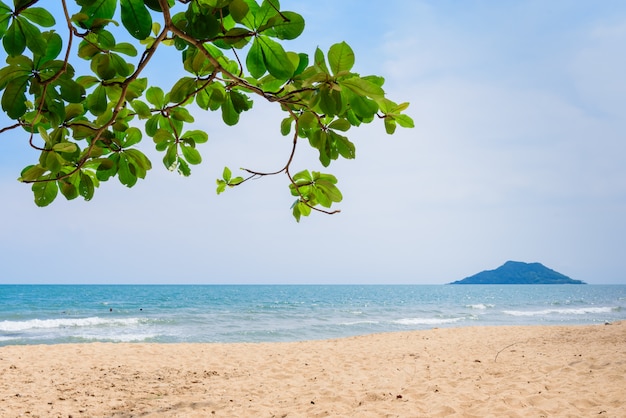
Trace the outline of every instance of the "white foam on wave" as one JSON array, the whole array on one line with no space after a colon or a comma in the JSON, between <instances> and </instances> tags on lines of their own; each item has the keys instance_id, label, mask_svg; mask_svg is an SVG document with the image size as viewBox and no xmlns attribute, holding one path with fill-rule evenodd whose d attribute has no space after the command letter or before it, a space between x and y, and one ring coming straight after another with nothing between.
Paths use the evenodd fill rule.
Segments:
<instances>
[{"instance_id":1,"label":"white foam on wave","mask_svg":"<svg viewBox=\"0 0 626 418\"><path fill-rule=\"evenodd\" d=\"M480 310L485 310L488 308L492 308L496 305L490 304L484 304L480 303L478 304L474 304L466 305L466 308L468 308Z\"/></svg>"},{"instance_id":2,"label":"white foam on wave","mask_svg":"<svg viewBox=\"0 0 626 418\"><path fill-rule=\"evenodd\" d=\"M604 313L609 313L619 308L609 307L586 307L582 308L574 308L554 309L550 309L535 311L523 311L507 310L501 311L505 314L515 316L543 316L552 314L571 315L597 314Z\"/></svg>"},{"instance_id":3,"label":"white foam on wave","mask_svg":"<svg viewBox=\"0 0 626 418\"><path fill-rule=\"evenodd\" d=\"M451 323L455 323L466 318L459 317L461 318L405 318L393 321L392 322L397 324L404 325L434 325Z\"/></svg>"},{"instance_id":4,"label":"white foam on wave","mask_svg":"<svg viewBox=\"0 0 626 418\"><path fill-rule=\"evenodd\" d=\"M361 321L358 321L344 322L340 324L346 326L363 325L365 324L370 325L375 325L380 323L379 321L369 320L365 320Z\"/></svg>"},{"instance_id":5,"label":"white foam on wave","mask_svg":"<svg viewBox=\"0 0 626 418\"><path fill-rule=\"evenodd\" d=\"M49 319L34 319L23 321L0 321L0 332L16 332L25 331L31 329L50 329L59 328L82 327L111 326L130 326L138 324L141 318L111 318L90 317L86 318L71 318Z\"/></svg>"},{"instance_id":6,"label":"white foam on wave","mask_svg":"<svg viewBox=\"0 0 626 418\"><path fill-rule=\"evenodd\" d=\"M153 339L159 336L158 334L148 333L142 334L124 334L104 335L82 336L83 340L94 341L100 341L123 342L141 342Z\"/></svg>"}]
</instances>

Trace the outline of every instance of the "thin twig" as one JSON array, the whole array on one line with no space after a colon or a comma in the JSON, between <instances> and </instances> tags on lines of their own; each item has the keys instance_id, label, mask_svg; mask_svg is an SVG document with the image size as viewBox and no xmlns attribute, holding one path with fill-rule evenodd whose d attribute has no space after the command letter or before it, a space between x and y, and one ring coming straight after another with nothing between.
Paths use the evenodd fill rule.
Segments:
<instances>
[{"instance_id":1,"label":"thin twig","mask_svg":"<svg viewBox=\"0 0 626 418\"><path fill-rule=\"evenodd\" d=\"M528 340L524 341L518 341L511 344L498 351L494 359L494 362L497 362L497 359L500 353L505 350L519 343L524 343L528 341Z\"/></svg>"}]
</instances>

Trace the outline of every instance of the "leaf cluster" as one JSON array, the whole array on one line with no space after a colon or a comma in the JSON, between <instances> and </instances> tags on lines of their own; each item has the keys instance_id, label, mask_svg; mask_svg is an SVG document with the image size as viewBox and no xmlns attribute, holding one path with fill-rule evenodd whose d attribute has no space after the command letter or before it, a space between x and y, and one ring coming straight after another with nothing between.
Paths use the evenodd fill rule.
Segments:
<instances>
[{"instance_id":1,"label":"leaf cluster","mask_svg":"<svg viewBox=\"0 0 626 418\"><path fill-rule=\"evenodd\" d=\"M293 175L291 166L297 146L303 142L317 150L321 164L326 168L334 159L355 159L356 145L347 138L348 129L382 118L387 133L393 134L397 126L413 127L413 120L403 113L409 103L396 104L385 96L383 77L363 76L354 72L355 56L349 45L343 42L332 45L326 53L317 48L312 56L284 49L286 42L300 36L305 27L304 18L296 12L281 10L279 0L73 0L61 0L64 21L60 22L36 0L14 0L11 6L0 0L0 36L6 56L6 65L0 69L1 108L15 123L0 132L22 128L30 146L41 152L38 161L24 168L18 180L32 185L36 205L45 206L54 201L59 192L68 199L79 197L90 200L101 183L115 177L125 186L132 187L152 169L152 163L139 147L145 136L151 138L167 169L188 177L192 166L203 162L198 145L208 142L207 132L189 128L195 120L192 110L218 112L226 125L237 125L243 113L253 108L253 98L269 101L286 113L279 131L292 139L285 165L273 173L264 173L244 168L249 177L234 176L228 167L217 181L217 194L255 177L283 173L287 175L291 194L297 198L291 209L297 220L314 210L329 213L332 204L343 200L334 176L304 169ZM175 48L180 55L180 66L187 73L168 88L151 83L143 73L162 48ZM86 69L78 75L76 68Z\"/></svg>"}]
</instances>

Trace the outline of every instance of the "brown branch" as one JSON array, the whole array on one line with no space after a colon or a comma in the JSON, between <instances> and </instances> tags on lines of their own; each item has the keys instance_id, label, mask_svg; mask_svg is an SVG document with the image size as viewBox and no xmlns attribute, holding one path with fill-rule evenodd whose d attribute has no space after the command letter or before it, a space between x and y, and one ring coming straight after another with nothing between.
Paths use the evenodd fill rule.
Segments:
<instances>
[{"instance_id":1,"label":"brown branch","mask_svg":"<svg viewBox=\"0 0 626 418\"><path fill-rule=\"evenodd\" d=\"M20 127L20 126L24 126L24 123L20 121L10 126L7 126L0 129L0 134L1 134L7 131Z\"/></svg>"}]
</instances>

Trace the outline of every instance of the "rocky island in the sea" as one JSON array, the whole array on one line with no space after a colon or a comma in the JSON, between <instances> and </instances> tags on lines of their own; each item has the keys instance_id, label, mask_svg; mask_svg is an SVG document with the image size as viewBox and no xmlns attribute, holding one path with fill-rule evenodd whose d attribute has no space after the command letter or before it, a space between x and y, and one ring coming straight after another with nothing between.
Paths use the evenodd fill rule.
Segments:
<instances>
[{"instance_id":1,"label":"rocky island in the sea","mask_svg":"<svg viewBox=\"0 0 626 418\"><path fill-rule=\"evenodd\" d=\"M579 280L574 280L564 275L546 267L540 263L530 263L511 261L507 261L505 264L494 270L487 270L461 280L449 284L587 284Z\"/></svg>"}]
</instances>

